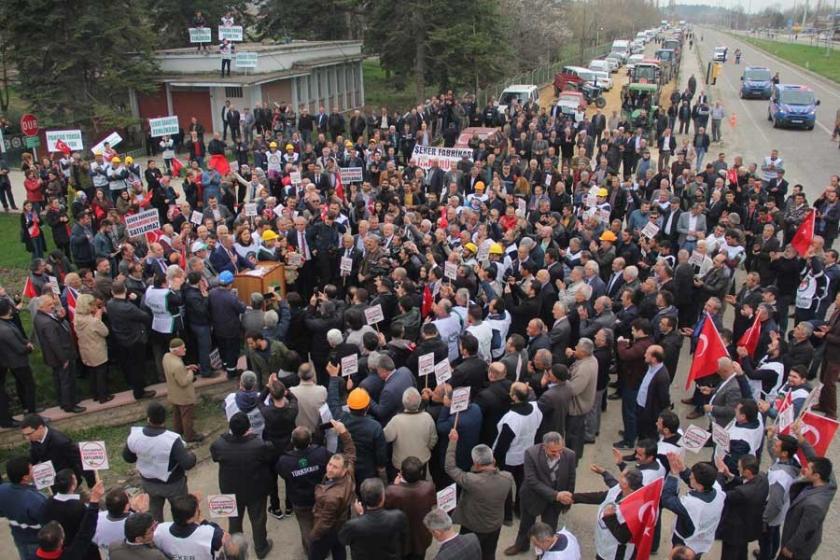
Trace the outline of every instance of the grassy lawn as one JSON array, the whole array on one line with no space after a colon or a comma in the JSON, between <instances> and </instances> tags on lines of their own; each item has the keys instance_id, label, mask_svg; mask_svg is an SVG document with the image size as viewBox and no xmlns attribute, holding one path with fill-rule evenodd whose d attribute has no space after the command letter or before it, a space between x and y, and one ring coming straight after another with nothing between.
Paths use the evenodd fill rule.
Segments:
<instances>
[{"instance_id":1,"label":"grassy lawn","mask_svg":"<svg viewBox=\"0 0 840 560\"><path fill-rule=\"evenodd\" d=\"M367 106L373 108L378 115L380 107L387 107L390 111L397 110L402 113L416 105L413 80L409 81L404 89L397 89L396 80L387 78L385 70L381 68L378 58L368 58L363 61L364 85L365 102Z\"/></svg>"},{"instance_id":2,"label":"grassy lawn","mask_svg":"<svg viewBox=\"0 0 840 560\"><path fill-rule=\"evenodd\" d=\"M830 48L826 56L826 48L799 44L787 43L749 37L737 36L743 40L774 55L787 61L810 70L824 77L834 81L840 83L840 50Z\"/></svg>"},{"instance_id":3,"label":"grassy lawn","mask_svg":"<svg viewBox=\"0 0 840 560\"><path fill-rule=\"evenodd\" d=\"M69 430L64 432L75 441L104 441L108 453L110 469L99 472L108 487L115 484L123 484L134 471L134 465L126 463L122 458L122 451L132 425L140 425L144 422L137 422L120 426L102 427L93 427L81 430ZM219 420L224 418L219 403L206 398L201 398L195 410L194 423L196 431L208 434L226 424ZM21 439L21 444L13 448L0 450L0 464L5 470L5 463L10 457L28 453L28 444ZM213 433L204 444L208 444L214 440L217 434ZM170 426L172 421L167 421Z\"/></svg>"}]
</instances>

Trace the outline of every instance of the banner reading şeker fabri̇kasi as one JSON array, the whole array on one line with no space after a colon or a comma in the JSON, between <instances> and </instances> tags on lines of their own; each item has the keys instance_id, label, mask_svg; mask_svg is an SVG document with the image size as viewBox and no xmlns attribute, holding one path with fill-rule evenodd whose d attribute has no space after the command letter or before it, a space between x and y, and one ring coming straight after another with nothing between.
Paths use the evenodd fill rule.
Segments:
<instances>
[{"instance_id":1,"label":"banner reading \u015feker fabri\u0307kasi","mask_svg":"<svg viewBox=\"0 0 840 560\"><path fill-rule=\"evenodd\" d=\"M472 162L473 154L473 150L469 148L449 148L430 146L415 145L413 151L411 160L419 167L424 169L428 169L432 167L432 162L437 161L440 168L448 170L451 162L459 163L465 157Z\"/></svg>"}]
</instances>

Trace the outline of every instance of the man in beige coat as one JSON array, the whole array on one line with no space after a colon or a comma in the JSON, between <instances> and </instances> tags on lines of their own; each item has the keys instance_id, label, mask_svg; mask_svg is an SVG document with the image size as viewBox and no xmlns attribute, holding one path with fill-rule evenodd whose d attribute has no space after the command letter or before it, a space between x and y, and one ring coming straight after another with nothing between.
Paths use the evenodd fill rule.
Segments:
<instances>
[{"instance_id":1,"label":"man in beige coat","mask_svg":"<svg viewBox=\"0 0 840 560\"><path fill-rule=\"evenodd\" d=\"M183 436L187 442L199 442L204 439L204 435L195 433L193 427L194 408L197 402L197 398L194 386L195 374L198 368L196 365L184 365L183 358L187 352L184 341L179 338L173 338L170 342L169 347L170 351L164 355L162 362L166 380L168 394L167 399L174 409L173 420L174 431Z\"/></svg>"},{"instance_id":2,"label":"man in beige coat","mask_svg":"<svg viewBox=\"0 0 840 560\"><path fill-rule=\"evenodd\" d=\"M567 348L567 357L576 359L569 368L570 378L567 383L573 395L569 404L568 415L566 421L566 446L575 452L576 459L579 461L583 452L584 442L584 429L585 417L595 404L598 370L598 361L593 357L594 345L591 339L581 337L574 350Z\"/></svg>"},{"instance_id":3,"label":"man in beige coat","mask_svg":"<svg viewBox=\"0 0 840 560\"><path fill-rule=\"evenodd\" d=\"M417 389L410 387L403 392L402 401L404 412L395 415L384 428L384 433L386 441L393 444L392 465L395 471L399 471L404 460L409 457L417 457L425 467L431 457L431 452L439 440L434 419L427 412L419 410L423 399Z\"/></svg>"}]
</instances>

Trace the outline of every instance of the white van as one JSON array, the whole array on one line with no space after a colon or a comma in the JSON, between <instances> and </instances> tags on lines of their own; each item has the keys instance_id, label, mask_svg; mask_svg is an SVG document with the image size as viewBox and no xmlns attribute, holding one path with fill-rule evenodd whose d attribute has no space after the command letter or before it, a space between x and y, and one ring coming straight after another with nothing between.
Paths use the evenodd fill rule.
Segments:
<instances>
[{"instance_id":1,"label":"white van","mask_svg":"<svg viewBox=\"0 0 840 560\"><path fill-rule=\"evenodd\" d=\"M539 104L539 89L537 85L515 84L506 88L499 97L498 104L498 110L503 113L507 111L508 107L512 104L515 99L518 100L520 105L530 102Z\"/></svg>"},{"instance_id":2,"label":"white van","mask_svg":"<svg viewBox=\"0 0 840 560\"><path fill-rule=\"evenodd\" d=\"M631 49L629 48L630 42L627 40L615 40L612 45L611 52L622 54L625 58L631 54L629 51Z\"/></svg>"},{"instance_id":3,"label":"white van","mask_svg":"<svg viewBox=\"0 0 840 560\"><path fill-rule=\"evenodd\" d=\"M595 70L590 68L591 73L595 75L595 83L605 91L611 90L613 85L612 77L611 79L609 72L599 70Z\"/></svg>"},{"instance_id":4,"label":"white van","mask_svg":"<svg viewBox=\"0 0 840 560\"><path fill-rule=\"evenodd\" d=\"M642 31L638 32L635 38L636 41L638 41L642 42L642 44L646 43L648 39L646 32Z\"/></svg>"},{"instance_id":5,"label":"white van","mask_svg":"<svg viewBox=\"0 0 840 560\"><path fill-rule=\"evenodd\" d=\"M590 62L588 68L591 70L596 71L611 72L613 68L607 60L599 59L595 59Z\"/></svg>"}]
</instances>

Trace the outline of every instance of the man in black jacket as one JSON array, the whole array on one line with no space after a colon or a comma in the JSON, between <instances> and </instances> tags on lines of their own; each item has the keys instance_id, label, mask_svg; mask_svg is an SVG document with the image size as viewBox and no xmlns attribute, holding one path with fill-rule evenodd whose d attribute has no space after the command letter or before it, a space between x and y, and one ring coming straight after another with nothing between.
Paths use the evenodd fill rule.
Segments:
<instances>
[{"instance_id":1,"label":"man in black jacket","mask_svg":"<svg viewBox=\"0 0 840 560\"><path fill-rule=\"evenodd\" d=\"M487 363L482 360L478 355L478 340L471 333L466 333L460 336L460 353L463 361L454 368L449 384L454 388L463 387L467 386L471 387L470 395L477 395L484 388L487 383Z\"/></svg>"},{"instance_id":2,"label":"man in black jacket","mask_svg":"<svg viewBox=\"0 0 840 560\"><path fill-rule=\"evenodd\" d=\"M485 442L495 441L497 434L497 423L511 407L510 389L512 382L507 376L507 370L504 364L500 362L494 362L489 365L487 373L489 384L475 396L474 401L482 411L482 425L480 441Z\"/></svg>"},{"instance_id":3,"label":"man in black jacket","mask_svg":"<svg viewBox=\"0 0 840 560\"><path fill-rule=\"evenodd\" d=\"M656 427L656 421L660 413L671 406L669 390L671 378L663 364L664 358L664 349L658 345L651 345L645 351L644 359L647 366L647 370L638 389L636 400L637 429L639 438L656 438L658 434Z\"/></svg>"},{"instance_id":4,"label":"man in black jacket","mask_svg":"<svg viewBox=\"0 0 840 560\"><path fill-rule=\"evenodd\" d=\"M277 375L272 373L265 388L260 395L257 404L265 422L262 435L263 439L273 445L273 453L271 464L275 463L280 453L289 448L292 433L295 428L298 411L297 399L287 389L285 384L277 379ZM268 513L277 519L281 519L292 514L292 504L290 500L288 487L286 491L286 513L284 514L280 506L277 481L277 477L272 475L269 496L269 506ZM271 398L268 404L264 404L269 394Z\"/></svg>"},{"instance_id":5,"label":"man in black jacket","mask_svg":"<svg viewBox=\"0 0 840 560\"><path fill-rule=\"evenodd\" d=\"M134 399L149 398L155 395L155 391L145 390L145 375L146 345L152 314L146 309L140 307L129 301L124 280L116 279L111 286L112 298L106 305L110 334L115 346L118 361L132 388Z\"/></svg>"},{"instance_id":6,"label":"man in black jacket","mask_svg":"<svg viewBox=\"0 0 840 560\"><path fill-rule=\"evenodd\" d=\"M315 501L314 493L316 486L323 480L326 470L326 466L332 454L325 447L312 443L311 432L306 427L298 426L292 433L291 441L293 449L283 454L277 462L275 469L279 475L286 483L286 492L290 500L300 529L302 546L307 553L309 549L309 537L313 524L313 515L312 511Z\"/></svg>"},{"instance_id":7,"label":"man in black jacket","mask_svg":"<svg viewBox=\"0 0 840 560\"><path fill-rule=\"evenodd\" d=\"M26 337L14 315L14 306L11 300L7 298L0 298L0 365L0 410L0 428L15 428L20 424L11 417L9 406L9 399L5 386L6 372L10 371L14 378L18 396L27 413L36 413L35 394L35 384L29 362L29 355L34 349L33 345Z\"/></svg>"},{"instance_id":8,"label":"man in black jacket","mask_svg":"<svg viewBox=\"0 0 840 560\"><path fill-rule=\"evenodd\" d=\"M236 412L229 421L229 432L222 435L210 446L212 460L219 463L219 486L221 493L235 494L238 507L238 516L229 518L229 532L234 533L241 533L244 510L247 509L252 528L256 556L260 559L265 558L273 547L273 541L266 536L266 507L267 497L274 474L271 468L271 460L273 453L273 445L248 432L251 425L248 416L241 412Z\"/></svg>"},{"instance_id":9,"label":"man in black jacket","mask_svg":"<svg viewBox=\"0 0 840 560\"><path fill-rule=\"evenodd\" d=\"M96 529L99 511L99 502L103 498L105 491L103 482L99 481L92 488L87 505L84 509L84 513L75 536L70 543L66 546L65 532L61 525L58 521L51 521L42 527L38 533L38 548L36 552L37 558L57 560L82 560L87 557Z\"/></svg>"},{"instance_id":10,"label":"man in black jacket","mask_svg":"<svg viewBox=\"0 0 840 560\"><path fill-rule=\"evenodd\" d=\"M406 515L400 510L384 510L385 490L383 482L377 478L370 478L361 483L360 500L355 501L354 508L358 516L345 523L339 531L339 539L342 544L350 546L352 558L356 560L400 560L408 542L408 523Z\"/></svg>"},{"instance_id":11,"label":"man in black jacket","mask_svg":"<svg viewBox=\"0 0 840 560\"><path fill-rule=\"evenodd\" d=\"M199 375L203 377L209 377L213 375L209 356L212 348L211 329L212 322L210 317L209 308L208 289L207 284L200 272L190 272L187 276L187 283L182 290L185 307L185 319L195 343L187 346L196 348L199 365Z\"/></svg>"},{"instance_id":12,"label":"man in black jacket","mask_svg":"<svg viewBox=\"0 0 840 560\"><path fill-rule=\"evenodd\" d=\"M721 560L742 560L747 558L748 543L758 539L762 530L762 515L768 498L769 488L767 474L760 471L758 462L754 455L743 455L738 462L740 477L733 476L721 457L715 458L719 474L724 478L726 497L723 511L716 536L722 541Z\"/></svg>"},{"instance_id":13,"label":"man in black jacket","mask_svg":"<svg viewBox=\"0 0 840 560\"><path fill-rule=\"evenodd\" d=\"M227 125L229 126L231 134L231 139L234 144L238 141L240 133L240 123L241 119L240 112L233 106L231 106L228 111L226 116L227 120Z\"/></svg>"},{"instance_id":14,"label":"man in black jacket","mask_svg":"<svg viewBox=\"0 0 840 560\"><path fill-rule=\"evenodd\" d=\"M72 469L77 481L84 479L91 488L95 483L95 476L93 471L83 471L78 445L64 434L53 428L48 428L42 417L36 414L27 414L20 423L21 434L30 442L30 460L33 465L51 460L56 472L66 469Z\"/></svg>"}]
</instances>

